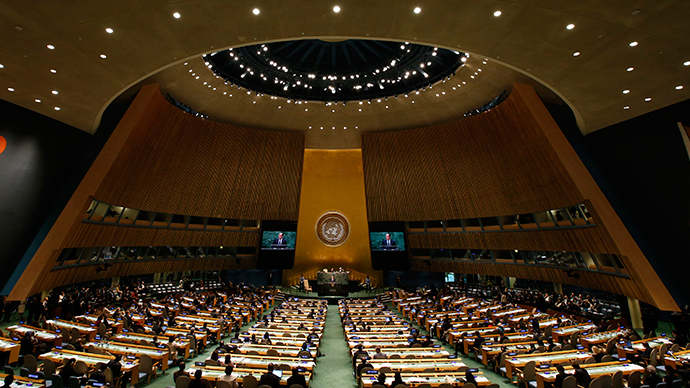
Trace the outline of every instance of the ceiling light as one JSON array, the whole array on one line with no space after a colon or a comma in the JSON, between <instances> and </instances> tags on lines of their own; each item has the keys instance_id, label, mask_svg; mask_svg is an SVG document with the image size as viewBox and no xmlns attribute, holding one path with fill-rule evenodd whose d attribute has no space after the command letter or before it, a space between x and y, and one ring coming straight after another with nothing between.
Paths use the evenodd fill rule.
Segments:
<instances>
[{"instance_id":1,"label":"ceiling light","mask_svg":"<svg viewBox=\"0 0 690 388\"><path fill-rule=\"evenodd\" d=\"M630 72L634 70L634 67L630 67L626 69L629 73Z\"/></svg>"},{"instance_id":2,"label":"ceiling light","mask_svg":"<svg viewBox=\"0 0 690 388\"><path fill-rule=\"evenodd\" d=\"M57 95L60 93L56 90L53 90L52 93L53 95Z\"/></svg>"},{"instance_id":3,"label":"ceiling light","mask_svg":"<svg viewBox=\"0 0 690 388\"><path fill-rule=\"evenodd\" d=\"M685 66L690 66L690 61L687 61L682 64Z\"/></svg>"},{"instance_id":4,"label":"ceiling light","mask_svg":"<svg viewBox=\"0 0 690 388\"><path fill-rule=\"evenodd\" d=\"M51 50L54 50L55 48L56 47L50 44L49 43L46 47Z\"/></svg>"},{"instance_id":5,"label":"ceiling light","mask_svg":"<svg viewBox=\"0 0 690 388\"><path fill-rule=\"evenodd\" d=\"M56 74L57 72L57 70L55 69L50 69L50 71L51 73Z\"/></svg>"},{"instance_id":6,"label":"ceiling light","mask_svg":"<svg viewBox=\"0 0 690 388\"><path fill-rule=\"evenodd\" d=\"M629 106L624 106L623 108L624 110L628 110L629 108Z\"/></svg>"},{"instance_id":7,"label":"ceiling light","mask_svg":"<svg viewBox=\"0 0 690 388\"><path fill-rule=\"evenodd\" d=\"M333 12L338 13L340 12L341 8L337 5L333 7Z\"/></svg>"},{"instance_id":8,"label":"ceiling light","mask_svg":"<svg viewBox=\"0 0 690 388\"><path fill-rule=\"evenodd\" d=\"M104 54L100 54L100 58L105 59L108 57Z\"/></svg>"},{"instance_id":9,"label":"ceiling light","mask_svg":"<svg viewBox=\"0 0 690 388\"><path fill-rule=\"evenodd\" d=\"M685 87L682 85L678 85L674 88L677 90L681 90Z\"/></svg>"},{"instance_id":10,"label":"ceiling light","mask_svg":"<svg viewBox=\"0 0 690 388\"><path fill-rule=\"evenodd\" d=\"M623 90L623 92L621 93L626 94L630 93L630 90L626 89L627 90Z\"/></svg>"},{"instance_id":11,"label":"ceiling light","mask_svg":"<svg viewBox=\"0 0 690 388\"><path fill-rule=\"evenodd\" d=\"M634 41L629 44L630 47L634 47L638 45L638 42L636 41Z\"/></svg>"},{"instance_id":12,"label":"ceiling light","mask_svg":"<svg viewBox=\"0 0 690 388\"><path fill-rule=\"evenodd\" d=\"M0 69L4 68L4 65L2 64L0 64Z\"/></svg>"},{"instance_id":13,"label":"ceiling light","mask_svg":"<svg viewBox=\"0 0 690 388\"><path fill-rule=\"evenodd\" d=\"M651 101L651 97L648 97L643 100L646 102L647 102Z\"/></svg>"},{"instance_id":14,"label":"ceiling light","mask_svg":"<svg viewBox=\"0 0 690 388\"><path fill-rule=\"evenodd\" d=\"M175 12L174 14L173 12L173 17L177 19L179 19L181 16L181 14L177 12Z\"/></svg>"},{"instance_id":15,"label":"ceiling light","mask_svg":"<svg viewBox=\"0 0 690 388\"><path fill-rule=\"evenodd\" d=\"M419 7L415 7L414 10L413 10L415 14L417 14L421 13L421 8Z\"/></svg>"},{"instance_id":16,"label":"ceiling light","mask_svg":"<svg viewBox=\"0 0 690 388\"><path fill-rule=\"evenodd\" d=\"M41 103L41 101L42 100L38 99L33 100L37 103Z\"/></svg>"},{"instance_id":17,"label":"ceiling light","mask_svg":"<svg viewBox=\"0 0 690 388\"><path fill-rule=\"evenodd\" d=\"M6 89L11 92L13 92L16 90L14 89L15 88L9 87Z\"/></svg>"},{"instance_id":18,"label":"ceiling light","mask_svg":"<svg viewBox=\"0 0 690 388\"><path fill-rule=\"evenodd\" d=\"M258 15L260 14L260 10L258 8L254 8L252 12L254 15Z\"/></svg>"},{"instance_id":19,"label":"ceiling light","mask_svg":"<svg viewBox=\"0 0 690 388\"><path fill-rule=\"evenodd\" d=\"M578 51L577 51L572 54L572 55L576 57L580 55L581 53Z\"/></svg>"},{"instance_id":20,"label":"ceiling light","mask_svg":"<svg viewBox=\"0 0 690 388\"><path fill-rule=\"evenodd\" d=\"M115 31L111 28L106 28L105 31L110 34L111 34Z\"/></svg>"},{"instance_id":21,"label":"ceiling light","mask_svg":"<svg viewBox=\"0 0 690 388\"><path fill-rule=\"evenodd\" d=\"M61 108L56 106L55 108L54 106L54 110L59 111L61 110Z\"/></svg>"},{"instance_id":22,"label":"ceiling light","mask_svg":"<svg viewBox=\"0 0 690 388\"><path fill-rule=\"evenodd\" d=\"M566 29L570 30L574 29L575 25L573 24L568 24L566 27Z\"/></svg>"},{"instance_id":23,"label":"ceiling light","mask_svg":"<svg viewBox=\"0 0 690 388\"><path fill-rule=\"evenodd\" d=\"M498 17L503 13L500 10L498 11L496 11L492 14L496 17Z\"/></svg>"}]
</instances>

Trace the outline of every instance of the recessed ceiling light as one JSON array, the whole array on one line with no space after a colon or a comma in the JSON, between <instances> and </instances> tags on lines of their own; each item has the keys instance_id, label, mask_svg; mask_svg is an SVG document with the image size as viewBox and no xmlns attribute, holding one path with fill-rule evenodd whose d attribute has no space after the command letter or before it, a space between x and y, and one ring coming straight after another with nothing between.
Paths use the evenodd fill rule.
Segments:
<instances>
[{"instance_id":1,"label":"recessed ceiling light","mask_svg":"<svg viewBox=\"0 0 690 388\"><path fill-rule=\"evenodd\" d=\"M496 11L492 14L496 17L498 17L503 13L500 10L498 11Z\"/></svg>"},{"instance_id":2,"label":"recessed ceiling light","mask_svg":"<svg viewBox=\"0 0 690 388\"><path fill-rule=\"evenodd\" d=\"M57 70L55 69L50 69L50 71L51 73L56 74L57 72Z\"/></svg>"},{"instance_id":3,"label":"recessed ceiling light","mask_svg":"<svg viewBox=\"0 0 690 388\"><path fill-rule=\"evenodd\" d=\"M634 67L630 67L626 69L629 73L630 72L634 70Z\"/></svg>"},{"instance_id":4,"label":"recessed ceiling light","mask_svg":"<svg viewBox=\"0 0 690 388\"><path fill-rule=\"evenodd\" d=\"M651 97L648 97L643 100L646 102L647 102L651 101Z\"/></svg>"},{"instance_id":5,"label":"recessed ceiling light","mask_svg":"<svg viewBox=\"0 0 690 388\"><path fill-rule=\"evenodd\" d=\"M627 94L631 91L627 89L625 91L624 89L622 93L625 94Z\"/></svg>"},{"instance_id":6,"label":"recessed ceiling light","mask_svg":"<svg viewBox=\"0 0 690 388\"><path fill-rule=\"evenodd\" d=\"M106 28L105 31L110 34L111 34L115 31L111 28Z\"/></svg>"},{"instance_id":7,"label":"recessed ceiling light","mask_svg":"<svg viewBox=\"0 0 690 388\"><path fill-rule=\"evenodd\" d=\"M105 59L108 57L104 54L100 54L100 58Z\"/></svg>"},{"instance_id":8,"label":"recessed ceiling light","mask_svg":"<svg viewBox=\"0 0 690 388\"><path fill-rule=\"evenodd\" d=\"M572 55L576 57L580 55L581 53L578 51L577 51L572 54Z\"/></svg>"},{"instance_id":9,"label":"recessed ceiling light","mask_svg":"<svg viewBox=\"0 0 690 388\"><path fill-rule=\"evenodd\" d=\"M177 12L175 12L174 14L173 12L173 17L177 19L179 19L181 16L181 14Z\"/></svg>"},{"instance_id":10,"label":"recessed ceiling light","mask_svg":"<svg viewBox=\"0 0 690 388\"><path fill-rule=\"evenodd\" d=\"M56 90L53 90L52 93L53 95L57 95L60 93Z\"/></svg>"},{"instance_id":11,"label":"recessed ceiling light","mask_svg":"<svg viewBox=\"0 0 690 388\"><path fill-rule=\"evenodd\" d=\"M630 47L634 47L638 45L638 42L636 41L634 41L629 44Z\"/></svg>"},{"instance_id":12,"label":"recessed ceiling light","mask_svg":"<svg viewBox=\"0 0 690 388\"><path fill-rule=\"evenodd\" d=\"M340 12L341 8L337 5L333 7L333 12L338 13Z\"/></svg>"},{"instance_id":13,"label":"recessed ceiling light","mask_svg":"<svg viewBox=\"0 0 690 388\"><path fill-rule=\"evenodd\" d=\"M677 90L681 90L685 87L682 85L678 85L674 88Z\"/></svg>"},{"instance_id":14,"label":"recessed ceiling light","mask_svg":"<svg viewBox=\"0 0 690 388\"><path fill-rule=\"evenodd\" d=\"M0 64L0 69L4 68L4 65L2 64Z\"/></svg>"},{"instance_id":15,"label":"recessed ceiling light","mask_svg":"<svg viewBox=\"0 0 690 388\"><path fill-rule=\"evenodd\" d=\"M684 61L684 66L690 66L690 61L686 61L685 63Z\"/></svg>"},{"instance_id":16,"label":"recessed ceiling light","mask_svg":"<svg viewBox=\"0 0 690 388\"><path fill-rule=\"evenodd\" d=\"M38 99L33 100L37 103L41 103L41 101L42 100Z\"/></svg>"},{"instance_id":17,"label":"recessed ceiling light","mask_svg":"<svg viewBox=\"0 0 690 388\"><path fill-rule=\"evenodd\" d=\"M629 108L629 106L624 106L623 108L624 110L628 110Z\"/></svg>"},{"instance_id":18,"label":"recessed ceiling light","mask_svg":"<svg viewBox=\"0 0 690 388\"><path fill-rule=\"evenodd\" d=\"M570 30L574 29L575 25L573 24L568 24L566 27L566 29Z\"/></svg>"},{"instance_id":19,"label":"recessed ceiling light","mask_svg":"<svg viewBox=\"0 0 690 388\"><path fill-rule=\"evenodd\" d=\"M9 87L6 89L11 92L13 92L16 90L14 89L15 88Z\"/></svg>"},{"instance_id":20,"label":"recessed ceiling light","mask_svg":"<svg viewBox=\"0 0 690 388\"><path fill-rule=\"evenodd\" d=\"M260 10L258 8L254 8L252 11L252 12L254 15L258 15L260 14Z\"/></svg>"},{"instance_id":21,"label":"recessed ceiling light","mask_svg":"<svg viewBox=\"0 0 690 388\"><path fill-rule=\"evenodd\" d=\"M55 48L56 47L50 44L49 43L46 47L51 50L54 50Z\"/></svg>"},{"instance_id":22,"label":"recessed ceiling light","mask_svg":"<svg viewBox=\"0 0 690 388\"><path fill-rule=\"evenodd\" d=\"M61 110L61 108L56 106L55 108L54 106L54 110L59 111Z\"/></svg>"},{"instance_id":23,"label":"recessed ceiling light","mask_svg":"<svg viewBox=\"0 0 690 388\"><path fill-rule=\"evenodd\" d=\"M413 10L415 14L417 14L421 13L421 8L419 7L415 7L414 10Z\"/></svg>"}]
</instances>

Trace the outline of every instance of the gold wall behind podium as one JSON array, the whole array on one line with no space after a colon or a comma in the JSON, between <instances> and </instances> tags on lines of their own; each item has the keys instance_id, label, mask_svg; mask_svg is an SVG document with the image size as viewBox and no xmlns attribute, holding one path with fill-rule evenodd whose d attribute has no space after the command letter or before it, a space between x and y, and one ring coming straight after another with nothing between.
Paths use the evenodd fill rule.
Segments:
<instances>
[{"instance_id":1,"label":"gold wall behind podium","mask_svg":"<svg viewBox=\"0 0 690 388\"><path fill-rule=\"evenodd\" d=\"M341 266L351 271L350 279L362 280L368 274L374 285L381 285L381 271L374 271L371 264L364 184L363 167L361 150L316 150L306 149L304 156L303 171L294 267L290 270L284 271L283 283L287 285L296 284L301 273L308 278L315 279L316 270ZM341 212L348 219L350 226L350 234L348 240L340 246L330 247L323 244L317 237L315 226L317 221L322 214L329 211Z\"/></svg>"}]
</instances>

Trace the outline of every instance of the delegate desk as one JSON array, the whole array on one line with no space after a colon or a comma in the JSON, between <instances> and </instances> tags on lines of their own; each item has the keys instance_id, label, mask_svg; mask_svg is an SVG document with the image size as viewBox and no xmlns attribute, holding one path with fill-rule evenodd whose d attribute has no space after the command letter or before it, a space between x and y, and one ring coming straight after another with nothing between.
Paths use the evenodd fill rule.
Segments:
<instances>
[{"instance_id":1,"label":"delegate desk","mask_svg":"<svg viewBox=\"0 0 690 388\"><path fill-rule=\"evenodd\" d=\"M589 323L584 323L586 324L581 324L569 326L560 327L552 331L552 336L554 341L559 342L564 342L568 341L570 337L575 333L579 333L584 332L590 330L596 330L597 326L593 324Z\"/></svg>"},{"instance_id":2,"label":"delegate desk","mask_svg":"<svg viewBox=\"0 0 690 388\"><path fill-rule=\"evenodd\" d=\"M672 355L666 355L664 358L664 364L677 369L681 365L683 361L690 361L690 350L685 350L683 351L677 352Z\"/></svg>"},{"instance_id":3,"label":"delegate desk","mask_svg":"<svg viewBox=\"0 0 690 388\"><path fill-rule=\"evenodd\" d=\"M479 332L483 336L485 335L497 333L497 327L486 327L484 328L472 328L453 330L448 330L448 341L450 345L454 345L455 341L465 336L473 336L475 332Z\"/></svg>"},{"instance_id":4,"label":"delegate desk","mask_svg":"<svg viewBox=\"0 0 690 388\"><path fill-rule=\"evenodd\" d=\"M226 353L222 353L218 355L220 360L224 360L226 355L231 355L231 360L236 367L241 367L266 370L266 369L269 364L273 364L277 369L279 365L288 365L290 369L294 367L304 368L305 370L312 371L315 365L314 359L306 356L301 358L281 356L253 355Z\"/></svg>"},{"instance_id":5,"label":"delegate desk","mask_svg":"<svg viewBox=\"0 0 690 388\"><path fill-rule=\"evenodd\" d=\"M268 350L273 349L283 356L298 357L299 353L303 351L300 345L267 345L263 344L241 343L236 344L236 350L241 354L250 354L250 352L256 352L260 355L267 355ZM319 345L315 345L308 350L312 358L316 358L316 349Z\"/></svg>"},{"instance_id":6,"label":"delegate desk","mask_svg":"<svg viewBox=\"0 0 690 388\"><path fill-rule=\"evenodd\" d=\"M79 321L90 324L95 324L99 317L96 315L82 315L74 317ZM123 323L120 319L116 320L112 318L107 319L109 325L115 330L115 333L120 333L123 328Z\"/></svg>"},{"instance_id":7,"label":"delegate desk","mask_svg":"<svg viewBox=\"0 0 690 388\"><path fill-rule=\"evenodd\" d=\"M483 364L488 366L488 362L494 359L496 355L497 355L503 351L502 349L505 348L507 352L513 352L526 351L532 348L532 346L537 346L537 341L527 341L525 342L507 343L503 344L497 343L485 343L482 348L481 360Z\"/></svg>"},{"instance_id":8,"label":"delegate desk","mask_svg":"<svg viewBox=\"0 0 690 388\"><path fill-rule=\"evenodd\" d=\"M605 363L582 364L581 367L587 371L592 379L605 375L612 375L618 371L622 371L624 377L629 376L632 372L637 371L644 372L644 368L634 363L616 362L607 362ZM547 382L549 387L554 382L555 382L558 372L555 367L543 370L537 370L536 374L537 388L547 388ZM571 366L564 367L567 374L572 374L573 370Z\"/></svg>"},{"instance_id":9,"label":"delegate desk","mask_svg":"<svg viewBox=\"0 0 690 388\"><path fill-rule=\"evenodd\" d=\"M57 364L64 364L64 360L73 358L76 361L82 361L92 370L97 368L98 364L103 363L107 363L115 358L114 356L103 355L66 350L52 350L39 356L39 359L49 359ZM121 361L123 373L131 372L131 385L135 385L138 381L139 371L139 362L135 360L129 360L125 358Z\"/></svg>"},{"instance_id":10,"label":"delegate desk","mask_svg":"<svg viewBox=\"0 0 690 388\"><path fill-rule=\"evenodd\" d=\"M35 332L36 338L42 341L54 344L55 345L62 343L62 335L56 332L39 328L21 324L17 325L8 326L6 329L17 336L21 338L25 333L30 331Z\"/></svg>"},{"instance_id":11,"label":"delegate desk","mask_svg":"<svg viewBox=\"0 0 690 388\"><path fill-rule=\"evenodd\" d=\"M442 384L450 384L454 386L460 386L464 385L464 380L465 372L446 372L441 371L437 372L405 372L401 373L401 377L408 387L415 387L424 384L428 384L433 387L437 387ZM362 388L371 388L377 381L378 372L371 374L363 374L360 380ZM488 386L491 383L481 372L473 373L477 382L480 387ZM390 374L386 376L386 385L390 387L394 379L394 375Z\"/></svg>"},{"instance_id":12,"label":"delegate desk","mask_svg":"<svg viewBox=\"0 0 690 388\"><path fill-rule=\"evenodd\" d=\"M378 370L383 367L388 367L394 372L421 372L429 369L433 369L437 371L456 371L460 370L464 371L467 369L467 365L462 362L462 360L455 358L442 358L438 359L374 359L368 360L374 369Z\"/></svg>"},{"instance_id":13,"label":"delegate desk","mask_svg":"<svg viewBox=\"0 0 690 388\"><path fill-rule=\"evenodd\" d=\"M645 339L640 340L632 342L632 348L627 347L623 347L617 346L617 352L620 357L624 357L630 359L629 355L633 355L638 353L642 354L645 350L644 344L646 343L650 348L655 348L660 347L665 344L669 346L673 344L671 340L664 336L660 337L656 337Z\"/></svg>"},{"instance_id":14,"label":"delegate desk","mask_svg":"<svg viewBox=\"0 0 690 388\"><path fill-rule=\"evenodd\" d=\"M22 377L16 374L13 374L14 380L10 387L15 388L46 388L45 380L38 379L34 379L27 377ZM4 380L8 375L5 373L0 373L0 380L4 381Z\"/></svg>"},{"instance_id":15,"label":"delegate desk","mask_svg":"<svg viewBox=\"0 0 690 388\"><path fill-rule=\"evenodd\" d=\"M74 328L79 331L80 335L85 337L87 341L93 341L94 337L98 334L98 329L90 324L82 324L80 323L62 320L48 320L45 322L62 330L69 330L70 334Z\"/></svg>"},{"instance_id":16,"label":"delegate desk","mask_svg":"<svg viewBox=\"0 0 690 388\"><path fill-rule=\"evenodd\" d=\"M569 351L564 351L540 353L517 355L510 357L506 357L505 361L506 371L506 376L511 380L515 370L523 368L529 361L535 361L536 365L549 365L558 364L565 361L570 361L579 360L582 364L586 358L592 357L589 353L578 351L580 350L567 350Z\"/></svg>"},{"instance_id":17,"label":"delegate desk","mask_svg":"<svg viewBox=\"0 0 690 388\"><path fill-rule=\"evenodd\" d=\"M171 337L181 336L185 337L190 334L190 329L174 328L168 327L165 332L160 335L170 338ZM200 342L206 347L208 340L208 334L204 332L194 331L194 335L197 341L202 341Z\"/></svg>"},{"instance_id":18,"label":"delegate desk","mask_svg":"<svg viewBox=\"0 0 690 388\"><path fill-rule=\"evenodd\" d=\"M112 339L122 342L130 343L139 344L141 340L151 343L154 339L153 335L128 332L122 332L124 333L117 334L112 337ZM189 340L185 337L178 337L177 340L183 346L179 347L184 351L184 359L189 358L190 344Z\"/></svg>"},{"instance_id":19,"label":"delegate desk","mask_svg":"<svg viewBox=\"0 0 690 388\"><path fill-rule=\"evenodd\" d=\"M194 366L186 370L192 377L198 369L202 371L202 379L214 382L216 381L225 374L225 367L217 366ZM237 380L241 385L243 382L243 378L247 375L253 375L258 380L260 380L262 374L266 373L266 368L257 369L251 368L241 368L237 367L232 371L238 376ZM287 386L287 380L291 375L291 371L283 371L280 383L283 386ZM308 385L311 378L311 372L302 373L303 374Z\"/></svg>"},{"instance_id":20,"label":"delegate desk","mask_svg":"<svg viewBox=\"0 0 690 388\"><path fill-rule=\"evenodd\" d=\"M126 343L110 342L101 342L97 343L94 342L88 343L85 346L90 349L89 346L93 346L94 348L102 350L112 354L119 354L124 356L133 355L138 359L144 354L149 355L154 362L160 362L162 370L166 370L168 368L169 350L167 346L163 346L163 348Z\"/></svg>"},{"instance_id":21,"label":"delegate desk","mask_svg":"<svg viewBox=\"0 0 690 388\"><path fill-rule=\"evenodd\" d=\"M19 352L20 348L20 343L8 338L0 337L0 352L8 354L5 355L8 364L12 364L18 361Z\"/></svg>"},{"instance_id":22,"label":"delegate desk","mask_svg":"<svg viewBox=\"0 0 690 388\"><path fill-rule=\"evenodd\" d=\"M383 353L387 355L389 359L394 355L397 355L401 357L412 356L416 358L440 358L449 357L451 353L437 345L433 347L410 348L408 347L404 348L400 347L379 347ZM376 346L367 347L365 346L364 348L372 357L375 352ZM357 349L353 348L350 348L350 354L352 357Z\"/></svg>"},{"instance_id":23,"label":"delegate desk","mask_svg":"<svg viewBox=\"0 0 690 388\"><path fill-rule=\"evenodd\" d=\"M612 339L617 339L618 335L622 335L626 334L627 330L613 330L599 333L595 333L581 337L580 340L581 345L590 350L593 346L604 344Z\"/></svg>"}]
</instances>

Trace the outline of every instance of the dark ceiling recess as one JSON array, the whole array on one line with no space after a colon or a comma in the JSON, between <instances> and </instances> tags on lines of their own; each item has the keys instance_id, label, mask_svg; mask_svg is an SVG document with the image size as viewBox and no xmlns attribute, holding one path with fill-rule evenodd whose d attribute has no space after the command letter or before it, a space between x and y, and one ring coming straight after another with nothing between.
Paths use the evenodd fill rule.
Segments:
<instances>
[{"instance_id":1,"label":"dark ceiling recess","mask_svg":"<svg viewBox=\"0 0 690 388\"><path fill-rule=\"evenodd\" d=\"M333 42L318 40L298 40L232 48L203 56L207 66L227 83L257 93L297 100L335 102L358 101L399 96L422 89L453 75L458 68L463 65L468 55L455 51L403 42L368 40L348 40Z\"/></svg>"}]
</instances>

